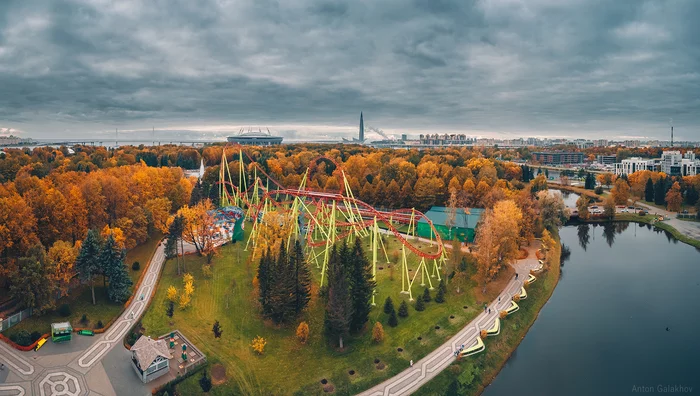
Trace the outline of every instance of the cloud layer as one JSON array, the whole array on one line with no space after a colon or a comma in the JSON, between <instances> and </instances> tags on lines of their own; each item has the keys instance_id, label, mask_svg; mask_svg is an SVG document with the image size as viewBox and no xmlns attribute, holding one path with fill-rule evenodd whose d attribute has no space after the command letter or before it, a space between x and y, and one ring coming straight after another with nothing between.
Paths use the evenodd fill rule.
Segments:
<instances>
[{"instance_id":1,"label":"cloud layer","mask_svg":"<svg viewBox=\"0 0 700 396\"><path fill-rule=\"evenodd\" d=\"M228 132L244 125L266 125L299 138L348 133L356 129L359 112L364 110L367 123L393 133L460 131L481 135L587 136L591 137L644 136L665 139L671 117L681 138L700 140L700 2L692 0L656 1L624 0L412 0L359 1L185 0L57 0L51 1L11 0L0 3L0 127L17 129L35 137L72 137L105 133L115 128L135 130L194 130Z\"/></svg>"}]
</instances>

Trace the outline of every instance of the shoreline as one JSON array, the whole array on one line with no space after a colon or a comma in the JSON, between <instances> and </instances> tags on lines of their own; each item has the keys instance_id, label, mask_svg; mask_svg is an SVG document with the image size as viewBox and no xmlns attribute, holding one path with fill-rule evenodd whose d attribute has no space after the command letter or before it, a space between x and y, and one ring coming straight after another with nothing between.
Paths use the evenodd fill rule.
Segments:
<instances>
[{"instance_id":1,"label":"shoreline","mask_svg":"<svg viewBox=\"0 0 700 396\"><path fill-rule=\"evenodd\" d=\"M626 214L621 215L617 214L613 219L590 219L586 220L578 219L570 223L573 225L578 223L583 224L597 224L623 222L633 222L641 224L647 224L670 233L674 238L681 242L689 245L698 249L700 249L700 240L691 237L686 235L669 224L662 221L652 221L657 216L649 215L642 216Z\"/></svg>"}]
</instances>

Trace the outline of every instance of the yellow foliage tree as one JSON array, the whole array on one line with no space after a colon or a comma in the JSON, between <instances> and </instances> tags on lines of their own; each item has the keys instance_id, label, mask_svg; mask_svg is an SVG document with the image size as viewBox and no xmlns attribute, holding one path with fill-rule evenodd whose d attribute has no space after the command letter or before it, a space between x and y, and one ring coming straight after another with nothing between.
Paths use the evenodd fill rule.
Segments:
<instances>
[{"instance_id":1,"label":"yellow foliage tree","mask_svg":"<svg viewBox=\"0 0 700 396\"><path fill-rule=\"evenodd\" d=\"M667 205L668 210L678 212L681 208L683 198L680 191L680 186L678 182L674 182L674 183L667 193L665 197Z\"/></svg>"},{"instance_id":2,"label":"yellow foliage tree","mask_svg":"<svg viewBox=\"0 0 700 396\"><path fill-rule=\"evenodd\" d=\"M190 295L184 293L180 295L179 301L179 305L180 309L184 309L188 307L190 305L191 301L191 299Z\"/></svg>"},{"instance_id":3,"label":"yellow foliage tree","mask_svg":"<svg viewBox=\"0 0 700 396\"><path fill-rule=\"evenodd\" d=\"M268 248L272 251L278 251L280 242L286 240L291 230L290 224L291 220L287 215L276 211L270 211L263 214L262 220L257 227L257 232L255 240L255 248L253 253L254 259L258 259Z\"/></svg>"},{"instance_id":4,"label":"yellow foliage tree","mask_svg":"<svg viewBox=\"0 0 700 396\"><path fill-rule=\"evenodd\" d=\"M254 338L251 345L254 351L261 355L263 354L266 343L266 341L263 337L259 336L255 337L257 338Z\"/></svg>"},{"instance_id":5,"label":"yellow foliage tree","mask_svg":"<svg viewBox=\"0 0 700 396\"><path fill-rule=\"evenodd\" d=\"M628 200L630 196L630 187L628 183L623 178L619 178L614 181L614 186L611 191L614 200L617 205L626 205Z\"/></svg>"},{"instance_id":6,"label":"yellow foliage tree","mask_svg":"<svg viewBox=\"0 0 700 396\"><path fill-rule=\"evenodd\" d=\"M378 343L383 341L384 337L384 330L382 324L379 322L375 322L375 323L372 330L372 338L373 342Z\"/></svg>"},{"instance_id":7,"label":"yellow foliage tree","mask_svg":"<svg viewBox=\"0 0 700 396\"><path fill-rule=\"evenodd\" d=\"M178 299L178 292L176 288L172 285L170 285L167 290L166 295L167 300L174 302L176 302Z\"/></svg>"},{"instance_id":8,"label":"yellow foliage tree","mask_svg":"<svg viewBox=\"0 0 700 396\"><path fill-rule=\"evenodd\" d=\"M59 240L52 245L48 252L48 257L50 265L50 271L48 275L52 282L57 288L61 296L65 296L68 292L69 284L71 280L76 274L74 265L78 255L78 249L73 245L66 241Z\"/></svg>"},{"instance_id":9,"label":"yellow foliage tree","mask_svg":"<svg viewBox=\"0 0 700 396\"><path fill-rule=\"evenodd\" d=\"M192 283L194 282L194 277L189 273L185 273L183 276L183 284Z\"/></svg>"},{"instance_id":10,"label":"yellow foliage tree","mask_svg":"<svg viewBox=\"0 0 700 396\"><path fill-rule=\"evenodd\" d=\"M116 243L121 249L125 249L126 238L122 229L118 227L110 228L109 225L105 225L101 233L102 238L107 239L110 235L114 237Z\"/></svg>"},{"instance_id":11,"label":"yellow foliage tree","mask_svg":"<svg viewBox=\"0 0 700 396\"><path fill-rule=\"evenodd\" d=\"M309 327L307 323L308 322L302 321L297 328L296 333L296 335L299 340L303 345L307 342L309 335Z\"/></svg>"},{"instance_id":12,"label":"yellow foliage tree","mask_svg":"<svg viewBox=\"0 0 700 396\"><path fill-rule=\"evenodd\" d=\"M194 290L193 282L187 282L184 286L184 293L189 296L190 296L193 294Z\"/></svg>"},{"instance_id":13,"label":"yellow foliage tree","mask_svg":"<svg viewBox=\"0 0 700 396\"><path fill-rule=\"evenodd\" d=\"M177 213L183 216L184 220L184 228L182 236L184 241L194 245L197 251L201 255L206 255L213 251L214 247L214 237L215 232L214 223L214 219L208 212L214 209L211 201L207 199L198 203L194 206L190 207L186 205L179 209Z\"/></svg>"}]
</instances>

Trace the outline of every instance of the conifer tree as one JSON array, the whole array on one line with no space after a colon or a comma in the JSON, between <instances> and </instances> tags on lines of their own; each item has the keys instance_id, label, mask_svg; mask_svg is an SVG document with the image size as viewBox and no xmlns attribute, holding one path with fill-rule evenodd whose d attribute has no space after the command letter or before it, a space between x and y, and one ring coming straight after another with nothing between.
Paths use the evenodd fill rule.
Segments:
<instances>
[{"instance_id":1,"label":"conifer tree","mask_svg":"<svg viewBox=\"0 0 700 396\"><path fill-rule=\"evenodd\" d=\"M112 302L124 302L130 297L130 288L133 283L129 277L124 262L124 252L117 244L113 236L110 234L101 250L99 258L100 264L103 269L105 275L109 280L109 284L107 289L108 297Z\"/></svg>"},{"instance_id":2,"label":"conifer tree","mask_svg":"<svg viewBox=\"0 0 700 396\"><path fill-rule=\"evenodd\" d=\"M302 250L301 243L296 239L294 246L294 251L291 256L295 259L289 261L294 263L294 271L295 283L294 293L295 301L294 308L297 315L307 306L310 299L311 275Z\"/></svg>"},{"instance_id":3,"label":"conifer tree","mask_svg":"<svg viewBox=\"0 0 700 396\"><path fill-rule=\"evenodd\" d=\"M223 331L218 320L216 320L213 326L212 330L215 338L220 338L223 332Z\"/></svg>"},{"instance_id":4,"label":"conifer tree","mask_svg":"<svg viewBox=\"0 0 700 396\"><path fill-rule=\"evenodd\" d=\"M81 246L80 252L76 261L76 269L82 282L90 282L93 305L95 305L94 282L95 276L101 272L99 259L100 251L100 241L97 233L93 230L89 230L86 237Z\"/></svg>"},{"instance_id":5,"label":"conifer tree","mask_svg":"<svg viewBox=\"0 0 700 396\"><path fill-rule=\"evenodd\" d=\"M172 301L168 301L168 302L166 310L166 315L170 318L172 318L174 314L174 302Z\"/></svg>"},{"instance_id":6,"label":"conifer tree","mask_svg":"<svg viewBox=\"0 0 700 396\"><path fill-rule=\"evenodd\" d=\"M392 297L387 297L385 301L384 307L383 310L385 314L389 314L395 310L394 304L391 298Z\"/></svg>"},{"instance_id":7,"label":"conifer tree","mask_svg":"<svg viewBox=\"0 0 700 396\"><path fill-rule=\"evenodd\" d=\"M425 304L423 298L419 297L416 300L415 307L416 311L423 311L425 308Z\"/></svg>"},{"instance_id":8,"label":"conifer tree","mask_svg":"<svg viewBox=\"0 0 700 396\"><path fill-rule=\"evenodd\" d=\"M440 303L445 303L446 286L443 278L441 280L438 287L438 291L435 298L435 302Z\"/></svg>"},{"instance_id":9,"label":"conifer tree","mask_svg":"<svg viewBox=\"0 0 700 396\"><path fill-rule=\"evenodd\" d=\"M649 177L646 182L645 189L645 201L649 202L653 202L655 198L654 184L652 179L653 178Z\"/></svg>"},{"instance_id":10,"label":"conifer tree","mask_svg":"<svg viewBox=\"0 0 700 396\"><path fill-rule=\"evenodd\" d=\"M259 301L263 309L263 314L266 315L269 311L269 299L270 277L270 269L271 253L269 247L262 255L259 263L257 276L258 280L259 296Z\"/></svg>"},{"instance_id":11,"label":"conifer tree","mask_svg":"<svg viewBox=\"0 0 700 396\"><path fill-rule=\"evenodd\" d=\"M352 315L352 301L349 294L349 286L345 269L340 263L340 256L335 246L332 250L329 262L330 271L328 297L328 302L326 307L325 322L326 331L330 335L339 338L339 342L340 348L343 348L343 337L348 334Z\"/></svg>"},{"instance_id":12,"label":"conifer tree","mask_svg":"<svg viewBox=\"0 0 700 396\"><path fill-rule=\"evenodd\" d=\"M269 316L274 322L279 324L294 316L296 301L294 297L294 278L290 269L290 261L284 243L280 243L279 252L273 268L270 274L270 282L268 291L269 305Z\"/></svg>"},{"instance_id":13,"label":"conifer tree","mask_svg":"<svg viewBox=\"0 0 700 396\"><path fill-rule=\"evenodd\" d=\"M423 293L422 298L424 302L429 302L432 300L429 289L427 288L425 288Z\"/></svg>"},{"instance_id":14,"label":"conifer tree","mask_svg":"<svg viewBox=\"0 0 700 396\"><path fill-rule=\"evenodd\" d=\"M660 177L654 186L654 192L655 194L654 199L654 203L658 205L664 205L665 203L665 196L666 192L665 181L663 177Z\"/></svg>"},{"instance_id":15,"label":"conifer tree","mask_svg":"<svg viewBox=\"0 0 700 396\"><path fill-rule=\"evenodd\" d=\"M371 310L371 300L375 285L369 260L365 256L360 239L358 237L355 241L352 251L349 255L349 263L346 264L351 272L350 276L351 288L351 293L353 308L353 315L351 323L351 331L356 332L362 329L369 318L369 314Z\"/></svg>"},{"instance_id":16,"label":"conifer tree","mask_svg":"<svg viewBox=\"0 0 700 396\"><path fill-rule=\"evenodd\" d=\"M392 311L390 315L388 320L388 324L392 327L396 327L398 324L398 320L397 315L395 311Z\"/></svg>"},{"instance_id":17,"label":"conifer tree","mask_svg":"<svg viewBox=\"0 0 700 396\"><path fill-rule=\"evenodd\" d=\"M201 180L198 180L193 188L191 193L189 205L190 207L194 206L198 203L203 200L205 196Z\"/></svg>"},{"instance_id":18,"label":"conifer tree","mask_svg":"<svg viewBox=\"0 0 700 396\"><path fill-rule=\"evenodd\" d=\"M408 306L405 300L403 300L398 310L398 316L403 318L408 317L409 313L408 308Z\"/></svg>"}]
</instances>

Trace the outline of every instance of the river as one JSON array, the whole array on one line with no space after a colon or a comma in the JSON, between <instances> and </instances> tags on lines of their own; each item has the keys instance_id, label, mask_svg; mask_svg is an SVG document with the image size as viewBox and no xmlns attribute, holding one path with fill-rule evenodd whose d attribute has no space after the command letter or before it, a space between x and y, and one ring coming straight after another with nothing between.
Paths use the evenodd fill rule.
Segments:
<instances>
[{"instance_id":1,"label":"river","mask_svg":"<svg viewBox=\"0 0 700 396\"><path fill-rule=\"evenodd\" d=\"M565 226L560 230L561 240L571 251L569 258L563 261L560 282L534 324L492 384L485 389L483 395L612 395L674 393L700 393L700 252L691 246L679 242L665 232L658 232L648 226L631 223L609 223L598 225L589 224ZM506 319L504 330L509 330Z\"/></svg>"}]
</instances>

